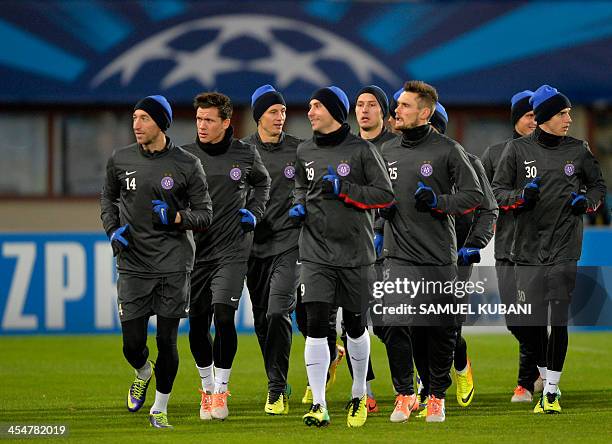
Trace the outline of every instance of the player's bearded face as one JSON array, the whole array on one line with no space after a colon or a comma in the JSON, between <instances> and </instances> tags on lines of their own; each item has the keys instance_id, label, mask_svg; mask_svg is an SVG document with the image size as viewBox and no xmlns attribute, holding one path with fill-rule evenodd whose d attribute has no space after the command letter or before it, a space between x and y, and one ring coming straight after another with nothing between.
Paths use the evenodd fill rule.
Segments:
<instances>
[{"instance_id":1,"label":"player's bearded face","mask_svg":"<svg viewBox=\"0 0 612 444\"><path fill-rule=\"evenodd\" d=\"M362 93L357 100L355 110L358 124L361 129L368 131L383 125L382 124L382 111L378 102L373 94L367 93Z\"/></svg>"},{"instance_id":2,"label":"player's bearded face","mask_svg":"<svg viewBox=\"0 0 612 444\"><path fill-rule=\"evenodd\" d=\"M281 104L276 104L269 107L262 115L259 121L260 128L269 136L276 137L281 134L286 118L286 107Z\"/></svg>"},{"instance_id":3,"label":"player's bearded face","mask_svg":"<svg viewBox=\"0 0 612 444\"><path fill-rule=\"evenodd\" d=\"M517 122L515 126L515 130L522 136L526 136L531 134L535 129L537 125L534 118L535 115L533 111L529 111L520 118Z\"/></svg>"},{"instance_id":4,"label":"player's bearded face","mask_svg":"<svg viewBox=\"0 0 612 444\"><path fill-rule=\"evenodd\" d=\"M148 113L142 110L136 110L133 115L133 129L136 140L138 144L145 146L152 144L162 133L161 129L157 125Z\"/></svg>"},{"instance_id":5,"label":"player's bearded face","mask_svg":"<svg viewBox=\"0 0 612 444\"><path fill-rule=\"evenodd\" d=\"M551 119L541 125L542 129L551 134L558 136L565 136L569 129L572 120L570 116L570 107L562 110L551 118Z\"/></svg>"},{"instance_id":6,"label":"player's bearded face","mask_svg":"<svg viewBox=\"0 0 612 444\"><path fill-rule=\"evenodd\" d=\"M426 122L421 120L420 116L422 109L420 109L417 99L417 95L415 93L403 91L397 101L396 116L396 123L395 128L398 130L404 130L425 124Z\"/></svg>"},{"instance_id":7,"label":"player's bearded face","mask_svg":"<svg viewBox=\"0 0 612 444\"><path fill-rule=\"evenodd\" d=\"M309 104L309 108L308 117L311 124L312 130L323 134L327 134L333 131L334 127L334 119L329 112L321 102L316 99L312 99Z\"/></svg>"},{"instance_id":8,"label":"player's bearded face","mask_svg":"<svg viewBox=\"0 0 612 444\"><path fill-rule=\"evenodd\" d=\"M229 127L230 119L222 119L219 115L219 111L215 106L210 108L198 108L196 115L196 123L198 136L200 143L217 143L221 141L225 134L225 130Z\"/></svg>"}]
</instances>

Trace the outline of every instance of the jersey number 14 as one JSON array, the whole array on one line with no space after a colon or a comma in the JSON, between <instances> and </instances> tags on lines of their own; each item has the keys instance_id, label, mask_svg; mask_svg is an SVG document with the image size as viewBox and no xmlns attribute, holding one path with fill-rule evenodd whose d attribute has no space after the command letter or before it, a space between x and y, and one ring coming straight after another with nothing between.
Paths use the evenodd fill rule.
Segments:
<instances>
[{"instance_id":1,"label":"jersey number 14","mask_svg":"<svg viewBox=\"0 0 612 444\"><path fill-rule=\"evenodd\" d=\"M126 184L126 189L129 190L136 190L136 186L135 177L131 177L133 178L125 178Z\"/></svg>"}]
</instances>

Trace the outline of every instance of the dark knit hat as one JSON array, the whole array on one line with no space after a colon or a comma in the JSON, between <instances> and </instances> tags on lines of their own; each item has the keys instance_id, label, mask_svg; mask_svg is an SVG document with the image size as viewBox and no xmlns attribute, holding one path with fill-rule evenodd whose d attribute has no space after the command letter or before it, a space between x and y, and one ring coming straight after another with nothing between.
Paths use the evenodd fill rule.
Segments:
<instances>
[{"instance_id":1,"label":"dark knit hat","mask_svg":"<svg viewBox=\"0 0 612 444\"><path fill-rule=\"evenodd\" d=\"M389 113L392 118L396 117L395 109L397 108L397 100L404 90L404 88L402 87L394 93L390 102L389 107Z\"/></svg>"},{"instance_id":2,"label":"dark knit hat","mask_svg":"<svg viewBox=\"0 0 612 444\"><path fill-rule=\"evenodd\" d=\"M172 121L172 110L170 104L164 96L158 95L151 95L153 96L148 96L142 99L135 105L134 110L135 111L140 109L148 113L160 129L164 132L169 128Z\"/></svg>"},{"instance_id":3,"label":"dark knit hat","mask_svg":"<svg viewBox=\"0 0 612 444\"><path fill-rule=\"evenodd\" d=\"M252 95L251 102L253 117L256 123L271 105L279 104L286 106L283 96L270 85L266 84L256 89Z\"/></svg>"},{"instance_id":4,"label":"dark knit hat","mask_svg":"<svg viewBox=\"0 0 612 444\"><path fill-rule=\"evenodd\" d=\"M383 117L384 119L389 111L389 104L388 99L384 91L379 87L375 85L370 85L361 89L357 94L357 101L360 95L366 93L372 94L376 99L380 106L382 111Z\"/></svg>"},{"instance_id":5,"label":"dark knit hat","mask_svg":"<svg viewBox=\"0 0 612 444\"><path fill-rule=\"evenodd\" d=\"M533 107L537 124L542 124L546 122L563 109L571 107L571 103L567 97L561 93L555 88L548 85L541 85L534 93L530 101Z\"/></svg>"},{"instance_id":6,"label":"dark knit hat","mask_svg":"<svg viewBox=\"0 0 612 444\"><path fill-rule=\"evenodd\" d=\"M512 127L514 128L516 124L525 114L533 110L530 100L534 93L530 90L524 90L512 96L511 101L511 117Z\"/></svg>"},{"instance_id":7,"label":"dark knit hat","mask_svg":"<svg viewBox=\"0 0 612 444\"><path fill-rule=\"evenodd\" d=\"M430 120L431 125L440 133L445 134L447 128L448 120L448 116L446 111L442 104L438 102L436 102L435 110Z\"/></svg>"},{"instance_id":8,"label":"dark knit hat","mask_svg":"<svg viewBox=\"0 0 612 444\"><path fill-rule=\"evenodd\" d=\"M347 95L339 88L335 86L328 86L320 89L314 92L311 97L311 100L315 99L320 101L325 107L334 119L335 120L340 123L345 123L349 112L349 101Z\"/></svg>"}]
</instances>

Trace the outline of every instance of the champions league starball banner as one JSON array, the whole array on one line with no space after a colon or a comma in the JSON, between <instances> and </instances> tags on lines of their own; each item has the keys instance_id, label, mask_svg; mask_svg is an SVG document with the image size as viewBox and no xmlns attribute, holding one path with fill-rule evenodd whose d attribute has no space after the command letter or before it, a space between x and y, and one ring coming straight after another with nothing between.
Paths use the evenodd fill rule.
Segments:
<instances>
[{"instance_id":1,"label":"champions league starball banner","mask_svg":"<svg viewBox=\"0 0 612 444\"><path fill-rule=\"evenodd\" d=\"M117 302L115 264L109 242L103 233L42 233L38 234L0 234L0 334L41 334L118 333L120 329ZM370 318L375 325L401 325L428 322L444 323L460 318L464 325L489 326L504 326L509 318L518 323L530 323L539 308L527 294L517 293L510 301L500 298L495 267L484 252L482 266L474 266L470 278L431 279L431 274L402 269L396 272L391 265L389 274L373 282L371 297L367 302ZM612 249L612 230L586 229L584 237L582 258L576 273L576 280L569 312L568 325L612 328L612 257L608 254ZM236 316L237 329L241 332L253 332L252 310L247 290L244 290ZM181 321L181 331L187 331L187 321ZM151 321L151 329L155 324L154 316ZM529 267L537 272L540 267Z\"/></svg>"},{"instance_id":2,"label":"champions league starball banner","mask_svg":"<svg viewBox=\"0 0 612 444\"><path fill-rule=\"evenodd\" d=\"M269 82L281 91L289 104L303 104L314 90L324 85L337 84L352 98L362 86L375 83L391 94L408 79L421 79L436 86L447 104L508 104L508 97L530 84L532 89L546 80L580 104L612 100L612 88L607 67L612 56L612 27L612 9L607 1L578 2L495 2L297 1L211 1L153 0L95 1L25 0L3 3L0 13L0 76L0 101L5 103L102 104L107 103L130 104L151 93L166 95L173 104L190 104L195 94L204 90L219 90L240 104L248 104L254 88ZM519 33L520 39L508 38Z\"/></svg>"}]
</instances>

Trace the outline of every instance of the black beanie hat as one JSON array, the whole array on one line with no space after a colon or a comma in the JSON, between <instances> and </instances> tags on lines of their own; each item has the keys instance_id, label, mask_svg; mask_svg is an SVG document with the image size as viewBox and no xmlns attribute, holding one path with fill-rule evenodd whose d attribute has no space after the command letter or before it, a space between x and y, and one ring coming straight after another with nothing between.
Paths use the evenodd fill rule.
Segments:
<instances>
[{"instance_id":1,"label":"black beanie hat","mask_svg":"<svg viewBox=\"0 0 612 444\"><path fill-rule=\"evenodd\" d=\"M380 106L382 111L382 115L383 119L386 117L389 111L389 104L387 96L381 88L375 85L370 85L361 89L357 94L357 101L360 95L366 93L372 94L376 99Z\"/></svg>"},{"instance_id":2,"label":"black beanie hat","mask_svg":"<svg viewBox=\"0 0 612 444\"><path fill-rule=\"evenodd\" d=\"M315 91L312 95L310 100L316 99L322 103L331 115L338 123L345 123L349 112L349 103L347 95L339 88L335 86L331 86L329 87L325 87Z\"/></svg>"},{"instance_id":3,"label":"black beanie hat","mask_svg":"<svg viewBox=\"0 0 612 444\"><path fill-rule=\"evenodd\" d=\"M571 103L567 97L554 88L548 85L541 85L534 93L534 94L530 100L535 114L535 119L538 125L545 123L562 110L566 108L571 108Z\"/></svg>"},{"instance_id":4,"label":"black beanie hat","mask_svg":"<svg viewBox=\"0 0 612 444\"><path fill-rule=\"evenodd\" d=\"M156 123L159 128L164 132L169 128L172 121L172 110L170 104L164 96L158 95L154 95L152 96L148 96L142 99L135 105L134 110L135 111L139 109L147 112Z\"/></svg>"},{"instance_id":5,"label":"black beanie hat","mask_svg":"<svg viewBox=\"0 0 612 444\"><path fill-rule=\"evenodd\" d=\"M511 117L512 127L514 128L516 124L525 114L533 110L530 100L534 93L530 90L524 90L512 96L511 101Z\"/></svg>"},{"instance_id":6,"label":"black beanie hat","mask_svg":"<svg viewBox=\"0 0 612 444\"><path fill-rule=\"evenodd\" d=\"M258 122L261 117L271 105L279 104L286 106L283 96L270 85L266 84L256 89L252 95L251 103L254 121Z\"/></svg>"}]
</instances>

